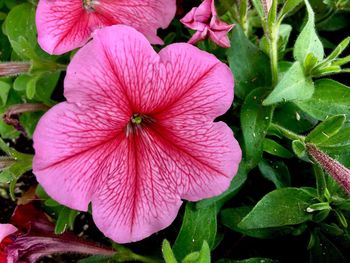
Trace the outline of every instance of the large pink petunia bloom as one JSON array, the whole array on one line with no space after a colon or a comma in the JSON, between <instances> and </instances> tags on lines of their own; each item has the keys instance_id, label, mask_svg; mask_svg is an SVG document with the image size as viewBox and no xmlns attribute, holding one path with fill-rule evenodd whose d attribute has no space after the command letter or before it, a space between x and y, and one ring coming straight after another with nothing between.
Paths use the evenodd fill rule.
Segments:
<instances>
[{"instance_id":1,"label":"large pink petunia bloom","mask_svg":"<svg viewBox=\"0 0 350 263\"><path fill-rule=\"evenodd\" d=\"M212 122L216 117L225 113L233 102L233 78L230 69L212 55L186 43L169 45L157 54L144 36L132 28L118 25L96 31L93 40L77 52L67 70L64 93L67 101L56 105L42 117L33 136L35 152L33 170L39 182L52 197L61 203L74 209L87 211L90 202L95 223L105 235L120 243L140 240L168 226L175 218L183 199L194 201L218 195L227 189L241 159L241 150L230 129L224 122Z\"/></svg>"},{"instance_id":2,"label":"large pink petunia bloom","mask_svg":"<svg viewBox=\"0 0 350 263\"><path fill-rule=\"evenodd\" d=\"M36 22L38 34L38 41L41 47L48 53L59 55L84 45L90 38L92 32L96 29L106 26L121 24L129 25L135 28L144 34L152 44L162 44L163 42L157 35L157 28L166 28L174 17L176 10L176 0L75 0L40 0L37 8L36 17Z\"/></svg>"},{"instance_id":3,"label":"large pink petunia bloom","mask_svg":"<svg viewBox=\"0 0 350 263\"><path fill-rule=\"evenodd\" d=\"M187 43L194 44L209 37L213 42L222 47L226 48L230 47L230 42L227 35L230 30L234 27L234 25L230 25L220 20L217 14L214 2L214 0L204 0L199 6L194 8L180 20L184 25L191 29L196 30L196 32Z\"/></svg>"}]
</instances>

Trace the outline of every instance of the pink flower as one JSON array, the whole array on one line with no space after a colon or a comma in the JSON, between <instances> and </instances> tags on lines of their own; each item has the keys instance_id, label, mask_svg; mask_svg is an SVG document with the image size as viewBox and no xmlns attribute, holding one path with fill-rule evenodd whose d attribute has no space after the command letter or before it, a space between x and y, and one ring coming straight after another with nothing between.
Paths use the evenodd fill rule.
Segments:
<instances>
[{"instance_id":1,"label":"pink flower","mask_svg":"<svg viewBox=\"0 0 350 263\"><path fill-rule=\"evenodd\" d=\"M216 117L225 113L233 102L233 79L230 69L213 56L191 45L183 43L169 45L157 54L144 36L128 26L119 25L97 30L92 41L79 50L68 67L65 82L65 96L67 100L50 109L41 119L34 134L34 144L35 152L33 170L39 182L51 196L59 202L74 209L87 211L90 202L95 223L105 235L120 243L140 240L168 226L175 218L184 198L193 201L218 195L227 189L241 159L241 150L230 129L224 122L212 122Z\"/></svg>"},{"instance_id":2,"label":"pink flower","mask_svg":"<svg viewBox=\"0 0 350 263\"><path fill-rule=\"evenodd\" d=\"M40 0L37 9L36 18L36 22L38 34L38 41L41 47L47 52L51 54L61 54L82 46L90 39L92 33L95 29L116 24L123 24L132 26L144 34L152 44L162 44L163 42L157 35L157 27L166 28L175 15L176 9L176 0L78 0Z\"/></svg>"},{"instance_id":3,"label":"pink flower","mask_svg":"<svg viewBox=\"0 0 350 263\"><path fill-rule=\"evenodd\" d=\"M96 254L110 256L112 256L117 252L110 249L100 247L93 243L76 238L72 233L67 232L59 236L54 234L54 226L48 219L45 214L36 208L32 203L17 207L11 219L11 224L0 224L0 263L35 263L40 257L57 254L73 252L83 254Z\"/></svg>"},{"instance_id":4,"label":"pink flower","mask_svg":"<svg viewBox=\"0 0 350 263\"><path fill-rule=\"evenodd\" d=\"M192 9L187 15L180 20L183 24L189 28L197 31L187 43L194 44L199 41L203 40L208 37L219 46L226 48L230 47L230 42L227 35L230 30L234 27L234 24L230 25L220 20L217 15L215 7L214 0L204 0L201 5Z\"/></svg>"}]
</instances>

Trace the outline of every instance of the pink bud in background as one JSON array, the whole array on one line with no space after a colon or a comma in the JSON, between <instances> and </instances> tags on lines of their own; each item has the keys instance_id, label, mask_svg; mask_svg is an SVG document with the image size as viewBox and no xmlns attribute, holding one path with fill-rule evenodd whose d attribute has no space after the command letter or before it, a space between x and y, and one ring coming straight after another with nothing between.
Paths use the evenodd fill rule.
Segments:
<instances>
[{"instance_id":1,"label":"pink bud in background","mask_svg":"<svg viewBox=\"0 0 350 263\"><path fill-rule=\"evenodd\" d=\"M209 37L213 42L222 47L226 48L230 47L230 42L227 35L230 30L234 27L234 24L230 25L220 20L217 14L215 7L214 0L204 0L200 6L192 8L192 10L180 20L183 24L189 28L197 31L187 43L194 44Z\"/></svg>"}]
</instances>

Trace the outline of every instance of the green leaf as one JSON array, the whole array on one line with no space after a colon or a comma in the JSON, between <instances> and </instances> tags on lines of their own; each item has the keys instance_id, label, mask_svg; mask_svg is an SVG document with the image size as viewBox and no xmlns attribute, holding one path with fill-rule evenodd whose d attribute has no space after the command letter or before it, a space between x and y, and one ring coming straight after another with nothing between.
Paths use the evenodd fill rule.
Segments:
<instances>
[{"instance_id":1,"label":"green leaf","mask_svg":"<svg viewBox=\"0 0 350 263\"><path fill-rule=\"evenodd\" d=\"M26 3L17 6L12 9L9 13L5 21L6 33L15 52L23 58L32 58L31 54L34 52L34 48L37 42L36 38L35 15L35 7L30 4Z\"/></svg>"},{"instance_id":2,"label":"green leaf","mask_svg":"<svg viewBox=\"0 0 350 263\"><path fill-rule=\"evenodd\" d=\"M300 224L307 221L311 220L312 216L305 211L313 202L314 196L313 196L302 188L281 188L273 191L264 196L256 205L252 210L238 225L240 228L249 229L276 227Z\"/></svg>"},{"instance_id":3,"label":"green leaf","mask_svg":"<svg viewBox=\"0 0 350 263\"><path fill-rule=\"evenodd\" d=\"M6 169L2 171L1 170L0 177L0 183L5 183L7 184L13 180L16 179L14 175L7 169Z\"/></svg>"},{"instance_id":4,"label":"green leaf","mask_svg":"<svg viewBox=\"0 0 350 263\"><path fill-rule=\"evenodd\" d=\"M6 105L7 100L9 92L11 88L11 85L4 81L1 81L0 79L0 107L2 107Z\"/></svg>"},{"instance_id":5,"label":"green leaf","mask_svg":"<svg viewBox=\"0 0 350 263\"><path fill-rule=\"evenodd\" d=\"M306 138L306 142L310 142L316 145L320 144L326 141L333 136L338 133L345 123L346 117L345 115L337 115L328 118L317 126L310 132Z\"/></svg>"},{"instance_id":6,"label":"green leaf","mask_svg":"<svg viewBox=\"0 0 350 263\"><path fill-rule=\"evenodd\" d=\"M279 14L279 20L281 21L285 15L286 15L291 12L303 2L303 0L287 0L283 6Z\"/></svg>"},{"instance_id":7,"label":"green leaf","mask_svg":"<svg viewBox=\"0 0 350 263\"><path fill-rule=\"evenodd\" d=\"M350 126L348 127L343 128L334 136L333 136L327 140L319 144L321 148L332 150L332 148L335 148L337 150L345 150L350 149Z\"/></svg>"},{"instance_id":8,"label":"green leaf","mask_svg":"<svg viewBox=\"0 0 350 263\"><path fill-rule=\"evenodd\" d=\"M260 171L264 177L274 183L277 189L278 188L289 187L291 184L291 180L289 172L288 167L282 162L275 161L270 163L265 160L262 160L259 164L258 166Z\"/></svg>"},{"instance_id":9,"label":"green leaf","mask_svg":"<svg viewBox=\"0 0 350 263\"><path fill-rule=\"evenodd\" d=\"M79 212L63 206L62 207L58 215L55 228L55 234L60 234L64 233L67 229L68 228L72 230L75 219Z\"/></svg>"},{"instance_id":10,"label":"green leaf","mask_svg":"<svg viewBox=\"0 0 350 263\"><path fill-rule=\"evenodd\" d=\"M293 103L289 102L287 103L279 104L275 109L273 115L273 123L285 128L298 134L301 134L308 131L319 122L313 118L298 107Z\"/></svg>"},{"instance_id":11,"label":"green leaf","mask_svg":"<svg viewBox=\"0 0 350 263\"><path fill-rule=\"evenodd\" d=\"M266 135L268 129L271 122L272 114L272 107L266 107L262 105L262 100L264 97L266 90L261 88L262 89L255 89L247 96L241 109L241 125L244 139L245 157L247 164L248 168L252 168L256 166L260 161L262 156L263 150L263 141Z\"/></svg>"},{"instance_id":12,"label":"green leaf","mask_svg":"<svg viewBox=\"0 0 350 263\"><path fill-rule=\"evenodd\" d=\"M326 236L319 232L317 232L317 234L314 238L314 243L310 251L310 258L309 262L312 263L328 263L330 262L343 263L347 262L344 257L340 250L329 240Z\"/></svg>"},{"instance_id":13,"label":"green leaf","mask_svg":"<svg viewBox=\"0 0 350 263\"><path fill-rule=\"evenodd\" d=\"M236 25L233 31L231 42L231 48L228 49L227 54L230 67L235 77L235 95L240 98L244 99L255 87L267 87L271 86L271 75L269 59L260 49L249 41L239 25Z\"/></svg>"},{"instance_id":14,"label":"green leaf","mask_svg":"<svg viewBox=\"0 0 350 263\"><path fill-rule=\"evenodd\" d=\"M218 211L222 205L223 206L225 202L231 199L241 188L246 181L247 179L247 175L248 171L245 163L243 159L241 162L237 173L232 180L229 188L223 193L218 196L217 196L207 199L202 200L196 203L196 208L199 209L203 209L214 204L216 204Z\"/></svg>"},{"instance_id":15,"label":"green leaf","mask_svg":"<svg viewBox=\"0 0 350 263\"><path fill-rule=\"evenodd\" d=\"M276 142L276 141L266 138L265 138L263 142L263 150L268 153L282 158L289 158L293 157L293 154L288 150L284 147Z\"/></svg>"},{"instance_id":16,"label":"green leaf","mask_svg":"<svg viewBox=\"0 0 350 263\"><path fill-rule=\"evenodd\" d=\"M261 0L252 0L252 2L254 6L254 7L262 21L266 20L265 19L265 13L264 8L262 4Z\"/></svg>"},{"instance_id":17,"label":"green leaf","mask_svg":"<svg viewBox=\"0 0 350 263\"><path fill-rule=\"evenodd\" d=\"M214 246L217 229L217 218L216 208L215 204L204 209L196 209L195 204L191 203L187 203L185 213L180 231L173 246L173 250L175 255L177 259L182 260L184 257L192 252L199 251L201 248L204 240L206 240L211 248Z\"/></svg>"},{"instance_id":18,"label":"green leaf","mask_svg":"<svg viewBox=\"0 0 350 263\"><path fill-rule=\"evenodd\" d=\"M252 209L252 207L243 206L243 207L232 208L224 209L220 214L220 219L222 224L227 227L236 232L241 233L248 236L263 239L267 239L281 236L292 233L293 229L289 226L276 228L270 228L248 229L240 228L238 225L241 221Z\"/></svg>"},{"instance_id":19,"label":"green leaf","mask_svg":"<svg viewBox=\"0 0 350 263\"><path fill-rule=\"evenodd\" d=\"M301 65L303 65L306 58L309 53L311 53L319 60L317 61L322 61L324 56L324 51L322 43L318 37L316 33L315 26L315 20L314 13L310 4L308 0L304 0L305 2L308 14L308 20L306 24L297 39L294 48L294 56L296 60L300 62Z\"/></svg>"},{"instance_id":20,"label":"green leaf","mask_svg":"<svg viewBox=\"0 0 350 263\"><path fill-rule=\"evenodd\" d=\"M305 76L301 65L299 62L295 62L290 69L286 72L284 76L271 93L263 102L263 105L269 105L274 104L280 102L292 101L297 100L306 100L312 97L314 90L314 85L311 79Z\"/></svg>"},{"instance_id":21,"label":"green leaf","mask_svg":"<svg viewBox=\"0 0 350 263\"><path fill-rule=\"evenodd\" d=\"M162 251L165 263L177 263L177 261L173 252L168 241L165 238L162 244Z\"/></svg>"},{"instance_id":22,"label":"green leaf","mask_svg":"<svg viewBox=\"0 0 350 263\"><path fill-rule=\"evenodd\" d=\"M208 243L205 241L203 241L203 243L202 247L200 251L199 258L196 262L197 263L209 263L211 262L210 249Z\"/></svg>"},{"instance_id":23,"label":"green leaf","mask_svg":"<svg viewBox=\"0 0 350 263\"><path fill-rule=\"evenodd\" d=\"M299 140L296 140L292 141L292 148L294 153L300 158L304 157L306 153L306 147L304 143L305 142L303 142Z\"/></svg>"},{"instance_id":24,"label":"green leaf","mask_svg":"<svg viewBox=\"0 0 350 263\"><path fill-rule=\"evenodd\" d=\"M345 114L348 119L350 119L350 88L336 81L329 79L322 79L315 82L315 91L313 95L309 100L304 101L300 101L294 102L298 107L313 117L319 120L325 120L328 116L340 114Z\"/></svg>"}]
</instances>

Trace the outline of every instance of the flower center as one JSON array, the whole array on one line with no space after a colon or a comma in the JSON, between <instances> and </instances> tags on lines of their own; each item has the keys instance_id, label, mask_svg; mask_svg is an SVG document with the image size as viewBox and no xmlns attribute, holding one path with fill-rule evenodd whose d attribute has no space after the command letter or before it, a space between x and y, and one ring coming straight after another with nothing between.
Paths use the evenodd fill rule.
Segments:
<instances>
[{"instance_id":1,"label":"flower center","mask_svg":"<svg viewBox=\"0 0 350 263\"><path fill-rule=\"evenodd\" d=\"M128 136L132 134L137 134L141 132L146 126L151 125L156 121L151 117L150 116L138 113L133 113L131 117L130 116L130 120L127 125L125 131L127 136Z\"/></svg>"},{"instance_id":2,"label":"flower center","mask_svg":"<svg viewBox=\"0 0 350 263\"><path fill-rule=\"evenodd\" d=\"M83 7L86 11L91 12L95 11L94 8L94 6L96 1L92 0L83 0Z\"/></svg>"},{"instance_id":3,"label":"flower center","mask_svg":"<svg viewBox=\"0 0 350 263\"><path fill-rule=\"evenodd\" d=\"M141 114L136 113L132 115L131 120L132 124L136 124L137 125L141 124L142 120L142 116L139 115Z\"/></svg>"}]
</instances>

